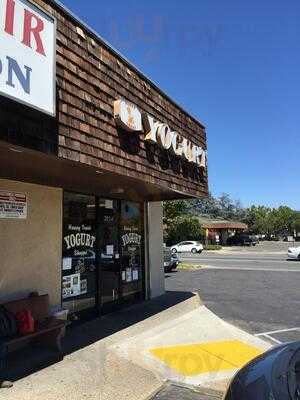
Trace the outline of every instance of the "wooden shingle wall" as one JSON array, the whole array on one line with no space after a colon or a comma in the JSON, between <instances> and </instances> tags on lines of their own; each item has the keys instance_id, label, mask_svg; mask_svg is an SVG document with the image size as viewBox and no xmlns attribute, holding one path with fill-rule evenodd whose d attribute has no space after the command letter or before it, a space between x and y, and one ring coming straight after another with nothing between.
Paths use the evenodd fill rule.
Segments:
<instances>
[{"instance_id":1,"label":"wooden shingle wall","mask_svg":"<svg viewBox=\"0 0 300 400\"><path fill-rule=\"evenodd\" d=\"M159 163L149 161L143 140L138 141L138 152L130 153L122 147L120 137L116 127L113 115L113 102L120 98L124 98L136 105L143 111L154 116L157 120L167 123L171 129L178 132L196 144L206 148L206 136L204 127L175 104L139 73L111 50L78 22L49 0L37 0L35 2L57 18L57 76L59 127L59 156L68 159L91 165L101 169L140 179L146 182L168 187L195 196L200 197L207 194L207 176L206 172L200 175L177 173L171 168L167 168Z\"/></svg>"}]
</instances>

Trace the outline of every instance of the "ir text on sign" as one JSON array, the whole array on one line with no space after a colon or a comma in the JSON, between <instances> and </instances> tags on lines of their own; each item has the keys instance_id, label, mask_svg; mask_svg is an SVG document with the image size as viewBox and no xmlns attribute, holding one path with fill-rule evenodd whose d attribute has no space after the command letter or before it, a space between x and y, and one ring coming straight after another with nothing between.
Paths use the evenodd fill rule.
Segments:
<instances>
[{"instance_id":1,"label":"ir text on sign","mask_svg":"<svg viewBox=\"0 0 300 400\"><path fill-rule=\"evenodd\" d=\"M0 94L8 97L51 115L55 115L55 63L56 45L55 41L56 33L56 27L55 19L47 14L39 8L26 0L0 0Z\"/></svg>"}]
</instances>

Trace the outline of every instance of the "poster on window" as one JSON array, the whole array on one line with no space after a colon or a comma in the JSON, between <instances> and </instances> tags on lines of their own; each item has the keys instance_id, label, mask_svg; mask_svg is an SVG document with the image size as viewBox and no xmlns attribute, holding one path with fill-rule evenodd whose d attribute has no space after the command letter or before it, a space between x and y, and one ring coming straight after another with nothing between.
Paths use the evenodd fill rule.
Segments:
<instances>
[{"instance_id":1,"label":"poster on window","mask_svg":"<svg viewBox=\"0 0 300 400\"><path fill-rule=\"evenodd\" d=\"M63 299L64 299L77 296L81 294L81 287L80 274L74 274L72 275L64 276L63 278L62 291L62 295Z\"/></svg>"},{"instance_id":2,"label":"poster on window","mask_svg":"<svg viewBox=\"0 0 300 400\"><path fill-rule=\"evenodd\" d=\"M133 281L135 281L139 280L139 273L138 269L134 269L132 272L132 277Z\"/></svg>"},{"instance_id":3,"label":"poster on window","mask_svg":"<svg viewBox=\"0 0 300 400\"><path fill-rule=\"evenodd\" d=\"M66 258L63 258L63 271L67 270L71 270L72 268L72 258L68 257L64 257Z\"/></svg>"},{"instance_id":4,"label":"poster on window","mask_svg":"<svg viewBox=\"0 0 300 400\"><path fill-rule=\"evenodd\" d=\"M126 271L126 282L132 282L132 270L131 268L127 268Z\"/></svg>"},{"instance_id":5,"label":"poster on window","mask_svg":"<svg viewBox=\"0 0 300 400\"><path fill-rule=\"evenodd\" d=\"M27 219L27 198L26 194L22 193L11 192L5 191L0 191L0 219Z\"/></svg>"},{"instance_id":6,"label":"poster on window","mask_svg":"<svg viewBox=\"0 0 300 400\"><path fill-rule=\"evenodd\" d=\"M81 295L84 294L88 293L87 292L88 287L88 283L87 279L83 279L82 281L81 279L80 285L80 289Z\"/></svg>"},{"instance_id":7,"label":"poster on window","mask_svg":"<svg viewBox=\"0 0 300 400\"><path fill-rule=\"evenodd\" d=\"M126 272L124 269L122 272L122 281L126 281Z\"/></svg>"}]
</instances>

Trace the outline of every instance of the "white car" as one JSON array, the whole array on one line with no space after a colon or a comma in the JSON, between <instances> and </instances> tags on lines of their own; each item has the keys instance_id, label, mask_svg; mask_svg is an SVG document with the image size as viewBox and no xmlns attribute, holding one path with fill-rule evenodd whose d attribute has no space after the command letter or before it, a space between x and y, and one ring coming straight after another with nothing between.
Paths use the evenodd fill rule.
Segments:
<instances>
[{"instance_id":1,"label":"white car","mask_svg":"<svg viewBox=\"0 0 300 400\"><path fill-rule=\"evenodd\" d=\"M288 249L288 258L295 259L299 259L300 261L300 247L292 247Z\"/></svg>"},{"instance_id":2,"label":"white car","mask_svg":"<svg viewBox=\"0 0 300 400\"><path fill-rule=\"evenodd\" d=\"M185 242L181 242L171 247L171 250L173 254L179 252L177 253L184 252L190 252L194 254L197 253L201 253L203 250L203 246L200 242L196 241L183 241Z\"/></svg>"}]
</instances>

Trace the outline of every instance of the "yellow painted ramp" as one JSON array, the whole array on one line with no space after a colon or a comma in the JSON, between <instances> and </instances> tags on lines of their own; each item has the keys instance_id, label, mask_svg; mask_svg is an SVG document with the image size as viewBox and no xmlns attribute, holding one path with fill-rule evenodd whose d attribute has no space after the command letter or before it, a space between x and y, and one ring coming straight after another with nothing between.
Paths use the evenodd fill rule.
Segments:
<instances>
[{"instance_id":1,"label":"yellow painted ramp","mask_svg":"<svg viewBox=\"0 0 300 400\"><path fill-rule=\"evenodd\" d=\"M262 353L262 351L238 340L234 340L230 341L223 341L186 345L181 345L151 349L150 352L161 361L169 367L174 369L183 376L195 376L203 373L216 372L239 368L257 356Z\"/></svg>"}]
</instances>

